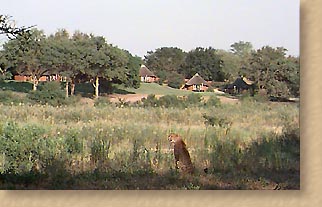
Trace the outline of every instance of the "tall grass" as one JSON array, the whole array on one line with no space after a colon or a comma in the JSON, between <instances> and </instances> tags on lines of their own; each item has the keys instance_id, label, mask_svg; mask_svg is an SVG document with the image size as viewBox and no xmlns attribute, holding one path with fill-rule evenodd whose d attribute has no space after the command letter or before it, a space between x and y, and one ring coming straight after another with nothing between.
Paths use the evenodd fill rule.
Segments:
<instances>
[{"instance_id":1,"label":"tall grass","mask_svg":"<svg viewBox=\"0 0 322 207\"><path fill-rule=\"evenodd\" d=\"M0 105L0 132L1 148L0 167L1 175L7 179L1 188L10 188L10 175L14 174L20 176L30 173L37 173L38 178L44 179L40 185L44 188L70 189L74 186L90 189L94 188L105 189L133 189L137 188L152 189L202 189L209 188L222 189L220 182L224 182L228 174L236 184L230 188L236 189L240 187L251 189L251 184L246 180L257 179L270 173L299 172L299 127L298 106L293 104L273 103L258 103L250 102L246 104L225 105L210 107L197 107L191 106L187 108L143 107L128 106L123 108L108 104L100 104L100 108L83 105L67 106L31 105ZM180 134L186 143L193 162L196 167L196 176L191 180L182 179L174 168L173 155L166 138L171 131ZM230 129L227 133L227 127L219 124L209 125L205 124L205 115L231 121ZM299 188L298 180L291 180L285 188ZM153 178L153 182L144 182L148 177ZM199 180L200 176L205 176L208 181Z\"/></svg>"}]
</instances>

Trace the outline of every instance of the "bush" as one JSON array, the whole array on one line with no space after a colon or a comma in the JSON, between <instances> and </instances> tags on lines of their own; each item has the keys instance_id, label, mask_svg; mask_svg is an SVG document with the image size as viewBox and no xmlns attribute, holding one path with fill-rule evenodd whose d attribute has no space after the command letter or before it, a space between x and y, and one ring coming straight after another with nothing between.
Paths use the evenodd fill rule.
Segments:
<instances>
[{"instance_id":1,"label":"bush","mask_svg":"<svg viewBox=\"0 0 322 207\"><path fill-rule=\"evenodd\" d=\"M65 92L61 87L60 83L58 82L53 81L51 82L47 82L42 85L39 85L39 89L36 91L31 91L28 95L28 97L31 101L42 104L48 104L53 106L57 106L66 105L70 104L66 97L65 96Z\"/></svg>"},{"instance_id":2,"label":"bush","mask_svg":"<svg viewBox=\"0 0 322 207\"><path fill-rule=\"evenodd\" d=\"M2 174L7 172L18 173L22 173L31 171L35 167L41 168L41 165L48 163L48 160L52 158L57 154L56 148L57 142L56 144L57 139L46 139L45 129L36 125L32 125L21 127L16 124L17 123L9 122L4 124L0 128L1 133L0 136L0 149L3 157L0 170Z\"/></svg>"},{"instance_id":3,"label":"bush","mask_svg":"<svg viewBox=\"0 0 322 207\"><path fill-rule=\"evenodd\" d=\"M186 103L191 104L199 104L202 100L202 96L200 94L196 93L191 93L193 94L190 94L187 96Z\"/></svg>"},{"instance_id":4,"label":"bush","mask_svg":"<svg viewBox=\"0 0 322 207\"><path fill-rule=\"evenodd\" d=\"M148 98L143 98L141 99L144 107L156 107L158 105L158 101L154 94L150 94L146 97Z\"/></svg>"},{"instance_id":5,"label":"bush","mask_svg":"<svg viewBox=\"0 0 322 207\"><path fill-rule=\"evenodd\" d=\"M109 99L110 98L104 97L100 97L96 99L95 98L94 106L99 107L103 107L112 105L111 104L111 103Z\"/></svg>"},{"instance_id":6,"label":"bush","mask_svg":"<svg viewBox=\"0 0 322 207\"><path fill-rule=\"evenodd\" d=\"M18 96L11 91L0 91L0 103L5 104L15 104L22 103L26 102L24 98Z\"/></svg>"},{"instance_id":7,"label":"bush","mask_svg":"<svg viewBox=\"0 0 322 207\"><path fill-rule=\"evenodd\" d=\"M160 96L158 103L159 106L162 106L166 108L173 107L180 107L184 106L184 102L181 98L180 100L176 95L166 95L161 97Z\"/></svg>"},{"instance_id":8,"label":"bush","mask_svg":"<svg viewBox=\"0 0 322 207\"><path fill-rule=\"evenodd\" d=\"M219 107L221 106L221 102L219 98L216 96L210 96L206 103L205 104L206 107Z\"/></svg>"}]
</instances>

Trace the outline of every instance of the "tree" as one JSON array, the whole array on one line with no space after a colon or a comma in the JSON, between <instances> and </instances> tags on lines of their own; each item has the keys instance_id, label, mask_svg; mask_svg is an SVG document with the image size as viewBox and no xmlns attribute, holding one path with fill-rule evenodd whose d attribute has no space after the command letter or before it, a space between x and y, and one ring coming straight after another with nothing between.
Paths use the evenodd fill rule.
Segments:
<instances>
[{"instance_id":1,"label":"tree","mask_svg":"<svg viewBox=\"0 0 322 207\"><path fill-rule=\"evenodd\" d=\"M99 84L100 78L109 81L117 81L124 82L126 79L126 65L128 61L126 54L120 49L111 45L107 44L105 38L101 37L96 37L92 35L90 39L91 44L88 51L89 52L86 58L89 64L86 70L85 74L89 77L92 82L93 86L95 90L95 98L99 98Z\"/></svg>"},{"instance_id":2,"label":"tree","mask_svg":"<svg viewBox=\"0 0 322 207\"><path fill-rule=\"evenodd\" d=\"M126 54L128 58L128 62L126 66L126 75L127 77L124 83L125 86L128 87L139 88L140 84L139 70L141 65L143 64L143 62L141 58L137 56L134 56L129 52L125 50L123 50L125 54Z\"/></svg>"},{"instance_id":3,"label":"tree","mask_svg":"<svg viewBox=\"0 0 322 207\"><path fill-rule=\"evenodd\" d=\"M11 40L4 45L5 56L9 63L10 61L10 66L14 67L17 73L21 75L26 75L31 76L33 83L33 90L36 90L41 76L50 71L47 64L46 57L46 50L44 46L46 44L45 40L45 36L43 32L34 28L27 37L25 36L19 36L15 39Z\"/></svg>"},{"instance_id":4,"label":"tree","mask_svg":"<svg viewBox=\"0 0 322 207\"><path fill-rule=\"evenodd\" d=\"M184 75L186 79L187 78L191 78L195 73L199 73L204 79L214 81L224 81L227 77L228 75L222 70L223 66L223 62L221 58L216 52L216 50L210 47L208 48L204 48L198 47L187 54L184 64L180 67L179 73Z\"/></svg>"},{"instance_id":5,"label":"tree","mask_svg":"<svg viewBox=\"0 0 322 207\"><path fill-rule=\"evenodd\" d=\"M144 61L147 67L154 71L156 75L162 79L165 78L165 79L169 76L164 74L178 73L179 69L184 62L186 54L185 52L184 52L180 49L176 47L163 47L157 49L153 52L154 51L149 51L147 57L146 55Z\"/></svg>"},{"instance_id":6,"label":"tree","mask_svg":"<svg viewBox=\"0 0 322 207\"><path fill-rule=\"evenodd\" d=\"M6 80L11 78L12 77L12 73L8 70L9 68L8 66L9 64L5 57L4 51L1 51L0 49L0 81Z\"/></svg>"},{"instance_id":7,"label":"tree","mask_svg":"<svg viewBox=\"0 0 322 207\"><path fill-rule=\"evenodd\" d=\"M217 49L216 54L218 54L222 61L222 70L226 75L226 79L230 81L232 81L236 79L240 74L240 70L242 67L241 61L242 61L241 57L238 56L230 52L223 50L218 50Z\"/></svg>"},{"instance_id":8,"label":"tree","mask_svg":"<svg viewBox=\"0 0 322 207\"><path fill-rule=\"evenodd\" d=\"M180 88L184 83L184 77L181 75L175 72L170 72L172 73L169 73L167 78L168 82L168 86L174 88Z\"/></svg>"},{"instance_id":9,"label":"tree","mask_svg":"<svg viewBox=\"0 0 322 207\"><path fill-rule=\"evenodd\" d=\"M10 39L12 39L18 36L28 36L29 34L29 30L34 26L26 27L16 27L15 22L15 21L11 19L11 16L5 15L0 15L0 35L3 34L4 34Z\"/></svg>"},{"instance_id":10,"label":"tree","mask_svg":"<svg viewBox=\"0 0 322 207\"><path fill-rule=\"evenodd\" d=\"M268 95L276 97L287 97L291 94L292 84L299 85L299 70L298 63L292 58L286 58L286 49L281 47L273 48L269 46L265 46L255 52L253 52L250 58L249 66L246 71L248 72L248 76L252 79L257 82L258 88L266 90Z\"/></svg>"},{"instance_id":11,"label":"tree","mask_svg":"<svg viewBox=\"0 0 322 207\"><path fill-rule=\"evenodd\" d=\"M252 53L253 48L252 44L249 42L240 41L238 42L237 42L231 45L231 50L235 55L239 55L238 56L243 58L244 57Z\"/></svg>"}]
</instances>

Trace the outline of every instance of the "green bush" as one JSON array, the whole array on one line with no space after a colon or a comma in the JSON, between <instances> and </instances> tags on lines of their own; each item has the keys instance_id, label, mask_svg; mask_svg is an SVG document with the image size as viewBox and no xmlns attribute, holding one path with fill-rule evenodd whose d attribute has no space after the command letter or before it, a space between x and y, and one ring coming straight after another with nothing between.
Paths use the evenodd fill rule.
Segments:
<instances>
[{"instance_id":1,"label":"green bush","mask_svg":"<svg viewBox=\"0 0 322 207\"><path fill-rule=\"evenodd\" d=\"M79 138L80 136L79 132L75 130L71 130L67 132L65 136L65 140L66 148L67 152L71 154L76 153L81 153L83 150L83 144L81 139Z\"/></svg>"},{"instance_id":2,"label":"green bush","mask_svg":"<svg viewBox=\"0 0 322 207\"><path fill-rule=\"evenodd\" d=\"M66 98L66 96L65 92L61 87L60 83L55 81L51 81L53 82L45 82L44 84L40 85L39 84L39 89L36 91L31 91L28 95L28 97L31 101L42 104L48 104L54 106L58 106L71 104L73 99L70 99Z\"/></svg>"},{"instance_id":3,"label":"green bush","mask_svg":"<svg viewBox=\"0 0 322 207\"><path fill-rule=\"evenodd\" d=\"M181 98L180 100L176 95L166 95L161 97L160 97L158 101L158 105L163 107L168 108L172 107L174 108L178 107L182 107L184 106L184 102Z\"/></svg>"},{"instance_id":4,"label":"green bush","mask_svg":"<svg viewBox=\"0 0 322 207\"><path fill-rule=\"evenodd\" d=\"M9 104L17 104L26 102L26 100L22 97L20 97L15 94L11 91L0 91L0 103L8 105Z\"/></svg>"},{"instance_id":5,"label":"green bush","mask_svg":"<svg viewBox=\"0 0 322 207\"><path fill-rule=\"evenodd\" d=\"M219 98L217 96L211 95L213 96L210 96L208 100L207 101L206 103L205 101L205 106L208 107L219 107L221 106L221 102Z\"/></svg>"},{"instance_id":6,"label":"green bush","mask_svg":"<svg viewBox=\"0 0 322 207\"><path fill-rule=\"evenodd\" d=\"M202 95L201 95L197 93L192 93L188 95L186 99L186 103L189 104L195 105L199 104L202 100Z\"/></svg>"},{"instance_id":7,"label":"green bush","mask_svg":"<svg viewBox=\"0 0 322 207\"><path fill-rule=\"evenodd\" d=\"M101 107L110 106L112 104L109 98L105 97L100 97L96 99L95 98L94 106L97 107Z\"/></svg>"},{"instance_id":8,"label":"green bush","mask_svg":"<svg viewBox=\"0 0 322 207\"><path fill-rule=\"evenodd\" d=\"M158 101L154 94L150 94L146 97L148 98L142 98L141 102L142 101L144 107L154 107L158 106Z\"/></svg>"},{"instance_id":9,"label":"green bush","mask_svg":"<svg viewBox=\"0 0 322 207\"><path fill-rule=\"evenodd\" d=\"M8 122L3 124L0 128L1 132L0 137L0 150L2 153L1 173L5 173L9 172L14 173L21 173L28 172L32 170L32 168L41 168L41 166L47 164L49 160L53 158L58 152L57 145L57 139L47 139L46 135L46 131L44 128L34 125L29 125L22 127L18 126L16 123Z\"/></svg>"}]
</instances>

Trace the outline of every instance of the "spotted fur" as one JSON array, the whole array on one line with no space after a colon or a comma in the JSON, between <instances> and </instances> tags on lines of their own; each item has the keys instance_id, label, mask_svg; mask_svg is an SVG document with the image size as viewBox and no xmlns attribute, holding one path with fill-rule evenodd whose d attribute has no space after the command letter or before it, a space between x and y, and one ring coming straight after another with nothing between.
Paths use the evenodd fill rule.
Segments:
<instances>
[{"instance_id":1,"label":"spotted fur","mask_svg":"<svg viewBox=\"0 0 322 207\"><path fill-rule=\"evenodd\" d=\"M173 144L175 161L175 165L178 170L180 168L183 172L192 173L194 170L193 164L192 164L190 156L188 151L186 147L186 145L182 139L178 134L173 134L173 133L168 136L168 141Z\"/></svg>"}]
</instances>

